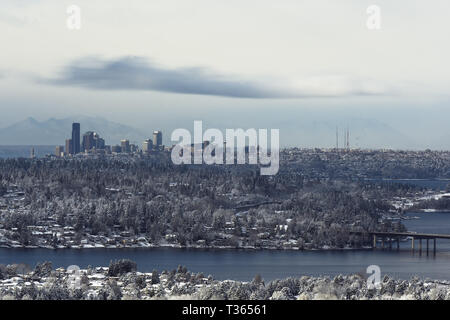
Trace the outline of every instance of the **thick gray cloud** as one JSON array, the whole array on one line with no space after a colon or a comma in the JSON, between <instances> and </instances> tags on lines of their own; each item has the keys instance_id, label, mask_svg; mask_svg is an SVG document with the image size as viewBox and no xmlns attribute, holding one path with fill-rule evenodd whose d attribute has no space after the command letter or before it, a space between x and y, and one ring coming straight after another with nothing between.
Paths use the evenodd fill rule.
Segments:
<instances>
[{"instance_id":1,"label":"thick gray cloud","mask_svg":"<svg viewBox=\"0 0 450 320\"><path fill-rule=\"evenodd\" d=\"M228 78L203 68L189 68L169 69L147 62L144 58L126 57L111 61L106 61L94 58L86 58L77 61L67 66L58 79L50 80L53 84L85 87L92 89L115 90L151 90L176 93L222 96L244 98L275 98L288 97L287 92L279 92L270 89L263 84Z\"/></svg>"},{"instance_id":2,"label":"thick gray cloud","mask_svg":"<svg viewBox=\"0 0 450 320\"><path fill-rule=\"evenodd\" d=\"M370 88L366 89L363 84L355 84L353 79L350 85L348 79L338 79L332 83L328 79L318 86L321 87L323 83L329 88L318 88L310 85L307 80L303 80L297 87L290 84L283 85L278 81L245 80L218 74L207 69L198 67L169 69L149 62L145 58L135 57L126 57L108 61L91 57L78 60L66 66L59 78L44 81L55 85L84 87L85 88L103 90L149 90L176 93L220 96L240 98L299 98L319 96L361 95L378 93ZM317 83L317 79L313 80Z\"/></svg>"}]
</instances>

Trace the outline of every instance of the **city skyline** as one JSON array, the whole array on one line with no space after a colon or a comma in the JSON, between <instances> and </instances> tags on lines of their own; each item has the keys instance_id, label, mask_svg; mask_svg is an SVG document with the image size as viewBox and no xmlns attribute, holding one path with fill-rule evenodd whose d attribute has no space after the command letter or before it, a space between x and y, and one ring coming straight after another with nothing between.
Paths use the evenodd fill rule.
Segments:
<instances>
[{"instance_id":1,"label":"city skyline","mask_svg":"<svg viewBox=\"0 0 450 320\"><path fill-rule=\"evenodd\" d=\"M448 58L450 54L450 2L446 0L345 0L149 0L2 0L0 11L0 289L0 300L148 301L169 318L194 317L277 316L287 314L289 301L295 306L290 314L302 312L306 300L450 300L450 103Z\"/></svg>"},{"instance_id":2,"label":"city skyline","mask_svg":"<svg viewBox=\"0 0 450 320\"><path fill-rule=\"evenodd\" d=\"M315 122L327 122L331 128L347 125L348 118L356 117L361 127L371 121L380 123L370 135L384 133L383 124L397 131L379 138L378 145L404 134L420 148L428 147L447 149L450 133L446 120L450 115L447 87L450 75L444 67L450 48L446 41L450 23L446 17L450 5L444 1L435 1L432 6L424 0L415 1L415 6L409 6L407 1L390 2L383 0L376 2L381 10L382 22L380 30L370 30L366 27L368 2L349 1L344 4L326 0L314 1L284 1L281 5L268 1L248 2L236 12L234 4L215 1L195 1L195 6L176 1L138 1L128 5L112 0L106 8L90 1L80 0L82 26L80 30L68 30L66 24L68 3L43 0L35 2L5 0L0 17L1 32L7 42L0 63L0 105L2 110L1 129L21 120L27 115L42 121L52 117L63 118L78 114L102 117L141 129L155 126L166 132L189 125L194 120L201 120L213 127L264 127L279 128L282 145L324 145L323 138L328 139L330 148L334 143L331 134L310 126ZM362 141L360 147L376 144ZM303 131L317 131L309 136Z\"/></svg>"},{"instance_id":3,"label":"city skyline","mask_svg":"<svg viewBox=\"0 0 450 320\"><path fill-rule=\"evenodd\" d=\"M302 130L302 135L296 136L292 134L292 130L281 130L281 137L288 137L295 143L281 143L281 147L320 148L336 148L336 143L345 148L348 143L352 148L365 149L423 150L427 149L438 150L448 150L448 147L441 147L437 144L419 144L408 136L382 122L351 118L337 122L337 119L330 118L319 121L313 121L309 124L307 120L299 123L299 127L293 129ZM88 125L82 132L100 135L106 140L102 143L111 145L116 144L126 137L131 143L139 145L151 136L151 128L136 129L113 122L100 117L72 117L61 119L52 118L42 122L30 117L25 120L5 128L0 128L0 146L40 145L44 146L61 144L60 136L66 136L67 127L76 119ZM170 135L165 135L163 143L171 146L174 142L170 140ZM71 150L71 139L65 139L65 150ZM311 137L319 135L321 139L319 143L308 141ZM83 140L80 132L80 144ZM437 141L448 141L444 138ZM150 139L153 145L154 137ZM191 124L185 127L190 128Z\"/></svg>"},{"instance_id":4,"label":"city skyline","mask_svg":"<svg viewBox=\"0 0 450 320\"><path fill-rule=\"evenodd\" d=\"M125 138L120 140L120 144L110 145L105 145L105 139L100 136L97 132L89 130L83 133L81 141L81 123L73 122L72 127L71 138L65 140L65 146L61 145L57 145L55 148L55 154L57 157L69 155L76 155L80 153L98 152L109 153L133 153L141 150L146 153L159 150L164 147L162 140L162 132L157 130L153 132L153 140L149 139L145 139L141 148L135 144L130 144L129 140ZM148 141L152 142L150 145Z\"/></svg>"}]
</instances>

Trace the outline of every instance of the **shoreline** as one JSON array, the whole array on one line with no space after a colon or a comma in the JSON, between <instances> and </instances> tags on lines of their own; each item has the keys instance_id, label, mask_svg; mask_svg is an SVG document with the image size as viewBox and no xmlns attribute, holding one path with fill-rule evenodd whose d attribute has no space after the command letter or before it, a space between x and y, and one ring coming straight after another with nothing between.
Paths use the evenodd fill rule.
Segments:
<instances>
[{"instance_id":1,"label":"shoreline","mask_svg":"<svg viewBox=\"0 0 450 320\"><path fill-rule=\"evenodd\" d=\"M443 209L439 209L428 208L424 209L416 209L409 211L410 210L405 210L404 213L450 213L450 210Z\"/></svg>"},{"instance_id":2,"label":"shoreline","mask_svg":"<svg viewBox=\"0 0 450 320\"><path fill-rule=\"evenodd\" d=\"M301 249L297 247L289 248L263 247L264 248L254 247L242 247L220 246L205 247L201 246L191 246L169 245L130 246L82 246L62 247L40 246L25 246L19 245L17 246L0 246L0 249L23 249L32 250L37 249L60 250L89 250L102 249L100 250L108 249L112 250L133 249L162 249L167 248L171 249L200 250L225 250L248 251L296 251L319 252L326 252L335 251L339 252L346 251L364 251L373 250L372 246L365 246L357 248L336 248L332 247L328 248L323 248Z\"/></svg>"},{"instance_id":3,"label":"shoreline","mask_svg":"<svg viewBox=\"0 0 450 320\"><path fill-rule=\"evenodd\" d=\"M22 273L14 271L0 280L0 300L437 300L450 299L450 280L426 279L414 276L407 279L396 279L386 274L375 282L360 274L354 273L344 275L340 274L333 276L316 276L302 275L272 280L267 282L260 276L250 281L226 280L217 280L210 276L206 277L202 272L197 273L191 272L185 267L180 266L172 271L139 272L135 263L130 260L110 262L109 267L96 266L85 269L78 269L76 273L64 268L53 269L50 263L39 264L35 269Z\"/></svg>"}]
</instances>

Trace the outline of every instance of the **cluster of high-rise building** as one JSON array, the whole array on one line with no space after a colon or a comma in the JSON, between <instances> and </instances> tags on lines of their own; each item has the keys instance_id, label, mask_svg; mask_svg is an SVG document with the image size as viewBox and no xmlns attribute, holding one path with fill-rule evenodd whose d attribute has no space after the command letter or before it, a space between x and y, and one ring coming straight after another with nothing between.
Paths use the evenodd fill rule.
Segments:
<instances>
[{"instance_id":1,"label":"cluster of high-rise building","mask_svg":"<svg viewBox=\"0 0 450 320\"><path fill-rule=\"evenodd\" d=\"M114 153L135 153L140 151L137 145L131 143L127 138L120 141L120 145L110 146L105 144L105 140L97 133L92 131L88 131L81 136L81 128L80 123L72 123L72 132L71 139L66 139L65 146L56 146L55 155L58 156L75 155L81 153L103 153L107 154ZM147 153L154 151L161 151L165 148L162 143L162 131L153 131L153 139L146 139L143 143L142 152Z\"/></svg>"}]
</instances>

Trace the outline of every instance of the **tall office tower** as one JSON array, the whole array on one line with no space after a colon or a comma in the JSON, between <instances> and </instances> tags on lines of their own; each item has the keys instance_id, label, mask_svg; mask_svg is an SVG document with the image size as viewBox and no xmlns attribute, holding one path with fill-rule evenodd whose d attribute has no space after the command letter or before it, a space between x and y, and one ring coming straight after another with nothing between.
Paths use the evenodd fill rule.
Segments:
<instances>
[{"instance_id":1,"label":"tall office tower","mask_svg":"<svg viewBox=\"0 0 450 320\"><path fill-rule=\"evenodd\" d=\"M130 153L130 147L129 140L125 139L121 140L121 152L124 153Z\"/></svg>"},{"instance_id":2,"label":"tall office tower","mask_svg":"<svg viewBox=\"0 0 450 320\"><path fill-rule=\"evenodd\" d=\"M33 159L35 158L35 151L33 146L31 149L30 156L30 158Z\"/></svg>"},{"instance_id":3,"label":"tall office tower","mask_svg":"<svg viewBox=\"0 0 450 320\"><path fill-rule=\"evenodd\" d=\"M145 153L149 153L151 150L153 146L153 143L151 139L146 139L143 143L143 152Z\"/></svg>"},{"instance_id":4,"label":"tall office tower","mask_svg":"<svg viewBox=\"0 0 450 320\"><path fill-rule=\"evenodd\" d=\"M94 141L94 145L96 149L105 149L105 141L104 139L100 137L98 133L94 133L93 137Z\"/></svg>"},{"instance_id":5,"label":"tall office tower","mask_svg":"<svg viewBox=\"0 0 450 320\"><path fill-rule=\"evenodd\" d=\"M160 147L162 144L162 132L160 131L154 131L153 134L153 146L156 148Z\"/></svg>"},{"instance_id":6,"label":"tall office tower","mask_svg":"<svg viewBox=\"0 0 450 320\"><path fill-rule=\"evenodd\" d=\"M65 144L65 151L67 155L69 155L73 154L73 148L72 139L66 139Z\"/></svg>"},{"instance_id":7,"label":"tall office tower","mask_svg":"<svg viewBox=\"0 0 450 320\"><path fill-rule=\"evenodd\" d=\"M55 155L58 157L64 156L64 146L56 146L55 151Z\"/></svg>"},{"instance_id":8,"label":"tall office tower","mask_svg":"<svg viewBox=\"0 0 450 320\"><path fill-rule=\"evenodd\" d=\"M94 136L94 132L90 131L88 131L83 135L82 146L82 150L80 151L84 152L88 151L94 148L95 146Z\"/></svg>"},{"instance_id":9,"label":"tall office tower","mask_svg":"<svg viewBox=\"0 0 450 320\"><path fill-rule=\"evenodd\" d=\"M80 140L80 123L73 123L72 126L72 144L73 154L77 154L80 153L80 145L81 147Z\"/></svg>"}]
</instances>

